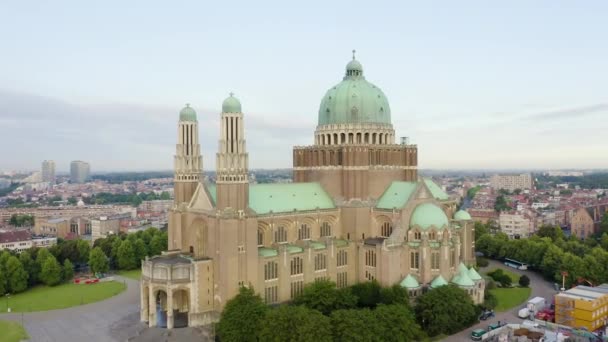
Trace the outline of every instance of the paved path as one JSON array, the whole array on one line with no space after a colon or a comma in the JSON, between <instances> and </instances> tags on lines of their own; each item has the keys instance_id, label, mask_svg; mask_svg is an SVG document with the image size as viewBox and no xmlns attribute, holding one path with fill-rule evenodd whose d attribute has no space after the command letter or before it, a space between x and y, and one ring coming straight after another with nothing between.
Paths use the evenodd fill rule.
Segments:
<instances>
[{"instance_id":1,"label":"paved path","mask_svg":"<svg viewBox=\"0 0 608 342\"><path fill-rule=\"evenodd\" d=\"M102 301L64 309L27 313L23 313L23 323L32 341L56 342L71 341L101 342L116 341L126 341L128 337L134 335L139 323L139 310L140 292L139 281L118 276L114 276L117 281L126 282L127 289L118 295ZM9 313L0 314L0 320L12 320L21 323L22 319L22 313Z\"/></svg>"},{"instance_id":2,"label":"paved path","mask_svg":"<svg viewBox=\"0 0 608 342\"><path fill-rule=\"evenodd\" d=\"M518 274L526 274L530 279L530 286L532 289L530 298L537 297L542 297L546 299L548 303L552 303L553 295L557 293L553 287L553 283L549 282L542 278L542 276L532 271L522 271L507 266L500 262L492 260L489 260L489 266L481 269L481 274L496 268L502 268ZM447 338L443 341L471 341L470 336L472 330L480 328L486 329L489 324L498 322L498 321L510 323L521 323L523 320L517 316L518 311L525 305L521 304L508 311L496 313L496 317L479 323Z\"/></svg>"}]
</instances>

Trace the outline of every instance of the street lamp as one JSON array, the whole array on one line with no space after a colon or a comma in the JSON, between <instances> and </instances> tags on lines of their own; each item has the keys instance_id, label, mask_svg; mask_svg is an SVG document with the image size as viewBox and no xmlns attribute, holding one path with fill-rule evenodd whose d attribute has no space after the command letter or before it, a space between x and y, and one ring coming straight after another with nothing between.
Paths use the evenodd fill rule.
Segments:
<instances>
[{"instance_id":1,"label":"street lamp","mask_svg":"<svg viewBox=\"0 0 608 342\"><path fill-rule=\"evenodd\" d=\"M7 312L10 312L9 303L10 293L6 293L6 304Z\"/></svg>"}]
</instances>

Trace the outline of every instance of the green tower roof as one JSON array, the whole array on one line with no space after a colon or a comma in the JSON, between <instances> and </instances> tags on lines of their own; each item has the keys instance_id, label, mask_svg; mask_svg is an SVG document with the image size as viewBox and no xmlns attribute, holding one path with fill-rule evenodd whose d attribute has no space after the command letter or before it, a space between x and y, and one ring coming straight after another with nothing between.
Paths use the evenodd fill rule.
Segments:
<instances>
[{"instance_id":1,"label":"green tower roof","mask_svg":"<svg viewBox=\"0 0 608 342\"><path fill-rule=\"evenodd\" d=\"M458 271L459 273L463 273L463 272L468 274L468 268L464 265L465 264L461 262L458 266Z\"/></svg>"},{"instance_id":2,"label":"green tower roof","mask_svg":"<svg viewBox=\"0 0 608 342\"><path fill-rule=\"evenodd\" d=\"M430 203L424 203L419 205L415 208L413 213L410 219L410 228L417 225L422 229L427 229L434 225L438 229L442 229L448 225L448 219L444 212L441 208L434 204Z\"/></svg>"},{"instance_id":3,"label":"green tower roof","mask_svg":"<svg viewBox=\"0 0 608 342\"><path fill-rule=\"evenodd\" d=\"M471 220L471 216L470 215L467 211L462 210L458 210L454 215L454 219L457 220Z\"/></svg>"},{"instance_id":4,"label":"green tower roof","mask_svg":"<svg viewBox=\"0 0 608 342\"><path fill-rule=\"evenodd\" d=\"M185 104L187 105L180 111L180 121L197 121L197 117L196 113L193 108L191 108L189 104Z\"/></svg>"},{"instance_id":5,"label":"green tower roof","mask_svg":"<svg viewBox=\"0 0 608 342\"><path fill-rule=\"evenodd\" d=\"M321 102L319 110L318 125L360 123L368 123L391 124L390 107L387 99L381 89L366 80L363 75L363 68L360 62L355 59L353 54L353 59L347 64L346 73L342 82L331 88L327 91Z\"/></svg>"},{"instance_id":6,"label":"green tower roof","mask_svg":"<svg viewBox=\"0 0 608 342\"><path fill-rule=\"evenodd\" d=\"M468 276L468 269L467 271L461 272L454 276L451 282L459 286L463 286L467 287L474 286L475 284L472 279Z\"/></svg>"},{"instance_id":7,"label":"green tower roof","mask_svg":"<svg viewBox=\"0 0 608 342\"><path fill-rule=\"evenodd\" d=\"M420 287L420 285L416 279L413 276L408 274L400 283L400 286L406 288L416 288Z\"/></svg>"},{"instance_id":8,"label":"green tower roof","mask_svg":"<svg viewBox=\"0 0 608 342\"><path fill-rule=\"evenodd\" d=\"M235 94L231 93L230 92L230 96L223 101L222 108L222 112L225 113L241 113L241 104L239 100L235 97L233 95Z\"/></svg>"},{"instance_id":9,"label":"green tower roof","mask_svg":"<svg viewBox=\"0 0 608 342\"><path fill-rule=\"evenodd\" d=\"M431 283L431 288L437 288L443 286L448 285L447 281L440 275L439 274Z\"/></svg>"},{"instance_id":10,"label":"green tower roof","mask_svg":"<svg viewBox=\"0 0 608 342\"><path fill-rule=\"evenodd\" d=\"M472 267L468 270L468 276L474 281L482 280L482 278L476 270Z\"/></svg>"}]
</instances>

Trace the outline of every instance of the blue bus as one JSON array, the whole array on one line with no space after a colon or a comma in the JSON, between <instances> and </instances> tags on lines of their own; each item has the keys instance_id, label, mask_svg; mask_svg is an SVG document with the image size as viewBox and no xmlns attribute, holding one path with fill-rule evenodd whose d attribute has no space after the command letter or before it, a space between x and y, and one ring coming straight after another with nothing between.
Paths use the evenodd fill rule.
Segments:
<instances>
[{"instance_id":1,"label":"blue bus","mask_svg":"<svg viewBox=\"0 0 608 342\"><path fill-rule=\"evenodd\" d=\"M504 264L507 266L515 268L521 270L527 270L527 266L526 264L513 259L506 258Z\"/></svg>"}]
</instances>

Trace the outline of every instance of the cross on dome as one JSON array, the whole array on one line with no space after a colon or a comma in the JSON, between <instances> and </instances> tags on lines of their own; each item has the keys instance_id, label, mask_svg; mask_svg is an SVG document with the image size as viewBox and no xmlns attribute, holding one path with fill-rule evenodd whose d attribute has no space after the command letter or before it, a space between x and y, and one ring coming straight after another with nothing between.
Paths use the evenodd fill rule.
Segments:
<instances>
[{"instance_id":1,"label":"cross on dome","mask_svg":"<svg viewBox=\"0 0 608 342\"><path fill-rule=\"evenodd\" d=\"M352 59L355 60L355 57L356 51L354 48L352 51L353 56Z\"/></svg>"}]
</instances>

